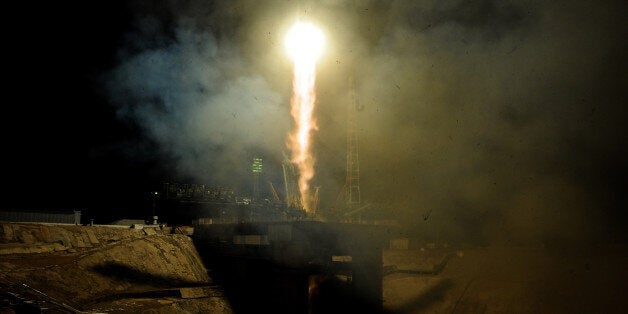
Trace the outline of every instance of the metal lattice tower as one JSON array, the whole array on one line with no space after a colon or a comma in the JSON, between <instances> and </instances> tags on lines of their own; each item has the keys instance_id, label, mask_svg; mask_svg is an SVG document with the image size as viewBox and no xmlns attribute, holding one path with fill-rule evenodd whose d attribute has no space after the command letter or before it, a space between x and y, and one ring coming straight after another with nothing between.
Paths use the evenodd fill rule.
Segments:
<instances>
[{"instance_id":1,"label":"metal lattice tower","mask_svg":"<svg viewBox=\"0 0 628 314\"><path fill-rule=\"evenodd\" d=\"M286 194L286 206L289 208L302 209L303 207L299 189L297 181L298 181L298 174L292 163L284 152L284 159L282 163L283 172L284 178L284 183Z\"/></svg>"},{"instance_id":2,"label":"metal lattice tower","mask_svg":"<svg viewBox=\"0 0 628 314\"><path fill-rule=\"evenodd\" d=\"M354 77L349 77L349 90L350 96L347 114L347 160L346 169L345 198L346 204L349 210L353 209L361 203L360 194L360 183L359 166L358 145L357 122L357 113L361 108L359 106L355 91Z\"/></svg>"}]
</instances>

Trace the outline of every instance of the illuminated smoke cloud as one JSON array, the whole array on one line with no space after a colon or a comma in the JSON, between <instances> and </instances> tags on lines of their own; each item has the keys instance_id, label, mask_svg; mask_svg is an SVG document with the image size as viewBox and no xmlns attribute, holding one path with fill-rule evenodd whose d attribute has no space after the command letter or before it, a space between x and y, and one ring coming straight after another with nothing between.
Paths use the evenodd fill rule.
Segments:
<instances>
[{"instance_id":1,"label":"illuminated smoke cloud","mask_svg":"<svg viewBox=\"0 0 628 314\"><path fill-rule=\"evenodd\" d=\"M159 40L140 34L133 35L134 39L146 40L146 46L122 52L125 56L111 74L109 89L115 103L119 105L119 116L139 125L148 137L159 144L159 151L154 152L163 156L165 161L171 161L172 173L184 178L191 178L203 183L222 185L246 185L248 165L253 154L264 154L280 158L284 143L284 136L289 115L285 100L272 90L263 77L249 71L249 65L239 57L237 48L217 41L210 32L196 30L190 25L183 23L174 30L172 39L161 33Z\"/></svg>"},{"instance_id":2,"label":"illuminated smoke cloud","mask_svg":"<svg viewBox=\"0 0 628 314\"><path fill-rule=\"evenodd\" d=\"M234 1L216 2L208 15L202 1L172 7L173 22L185 16L202 26L169 28L171 35L157 27L160 36L143 36L148 47L134 47L114 73L112 93L121 104L120 115L133 118L161 145L161 152L181 160L177 169L191 174L205 168L205 177L234 170L246 147L260 145L275 154L284 149L285 136L290 128L288 106L291 73L280 47L288 16L301 14L316 22L328 36L329 48L318 66L317 87L317 121L319 129L312 141L318 167L312 186L321 186L321 209L330 208L344 182L347 80L351 68L355 71L357 94L364 109L359 113L362 196L385 217L401 220L413 232L424 237L470 241L536 243L556 241L573 243L597 237L612 241L627 236L619 221L625 221L626 195L625 190L628 174L625 121L625 51L623 33L625 7L620 2L600 1L549 2L545 1L451 1L380 1L268 2Z\"/></svg>"}]
</instances>

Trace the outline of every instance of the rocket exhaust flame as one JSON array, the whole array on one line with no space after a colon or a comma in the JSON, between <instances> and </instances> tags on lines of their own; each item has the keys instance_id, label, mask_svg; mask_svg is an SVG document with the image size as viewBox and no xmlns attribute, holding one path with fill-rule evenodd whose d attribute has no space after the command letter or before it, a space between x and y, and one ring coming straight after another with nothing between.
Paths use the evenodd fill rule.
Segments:
<instances>
[{"instance_id":1,"label":"rocket exhaust flame","mask_svg":"<svg viewBox=\"0 0 628 314\"><path fill-rule=\"evenodd\" d=\"M313 115L316 98L315 91L316 61L322 51L324 43L324 37L322 31L310 23L298 21L292 26L285 39L285 45L294 65L293 92L291 103L291 114L295 123L295 128L289 136L287 145L291 151L291 160L299 170L299 178L298 182L303 208L309 213L311 209L310 181L314 176L314 169L315 159L311 151L311 132L318 129Z\"/></svg>"}]
</instances>

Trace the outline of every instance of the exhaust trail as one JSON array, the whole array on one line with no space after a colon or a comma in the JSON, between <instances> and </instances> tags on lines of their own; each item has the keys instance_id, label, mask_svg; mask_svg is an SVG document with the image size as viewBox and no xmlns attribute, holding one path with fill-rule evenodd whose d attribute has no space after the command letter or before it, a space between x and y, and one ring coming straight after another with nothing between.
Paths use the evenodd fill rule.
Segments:
<instances>
[{"instance_id":1,"label":"exhaust trail","mask_svg":"<svg viewBox=\"0 0 628 314\"><path fill-rule=\"evenodd\" d=\"M316 74L316 62L322 51L324 44L324 36L321 30L309 22L297 21L288 32L285 39L285 45L289 56L294 62L293 92L291 100L291 114L295 123L295 129L289 134L287 146L291 151L291 162L296 165L299 172L298 184L300 192L302 204L307 213L311 212L312 199L310 193L310 181L314 176L315 159L311 151L311 133L318 128L313 116L316 100L315 88Z\"/></svg>"}]
</instances>

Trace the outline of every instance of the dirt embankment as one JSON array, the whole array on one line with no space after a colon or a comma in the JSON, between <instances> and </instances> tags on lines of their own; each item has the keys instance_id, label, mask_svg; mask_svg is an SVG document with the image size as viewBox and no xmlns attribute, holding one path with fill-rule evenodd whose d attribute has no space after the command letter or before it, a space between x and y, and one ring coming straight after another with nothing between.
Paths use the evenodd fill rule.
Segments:
<instances>
[{"instance_id":1,"label":"dirt embankment","mask_svg":"<svg viewBox=\"0 0 628 314\"><path fill-rule=\"evenodd\" d=\"M218 313L231 311L220 290L214 286L190 238L184 235L169 234L169 230L154 227L141 229L87 226L3 223L0 226L0 281L6 290L19 285L21 289L39 291L54 300L80 310L112 312L134 312L149 309L154 312L191 312L208 311Z\"/></svg>"}]
</instances>

